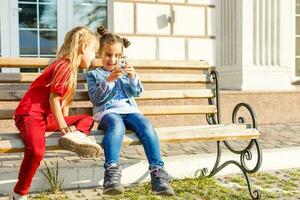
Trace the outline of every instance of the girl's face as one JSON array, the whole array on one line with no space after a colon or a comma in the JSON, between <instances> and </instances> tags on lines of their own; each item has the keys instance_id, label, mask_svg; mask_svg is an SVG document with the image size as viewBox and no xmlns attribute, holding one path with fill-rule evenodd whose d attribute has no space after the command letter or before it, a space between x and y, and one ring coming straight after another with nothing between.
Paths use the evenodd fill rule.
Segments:
<instances>
[{"instance_id":1,"label":"girl's face","mask_svg":"<svg viewBox=\"0 0 300 200\"><path fill-rule=\"evenodd\" d=\"M88 69L91 64L92 60L95 59L96 52L98 51L99 46L97 42L98 41L94 41L83 45L82 48L82 55L80 65L80 67L84 69Z\"/></svg>"},{"instance_id":2,"label":"girl's face","mask_svg":"<svg viewBox=\"0 0 300 200\"><path fill-rule=\"evenodd\" d=\"M105 70L112 71L118 64L118 62L120 58L122 55L122 44L120 43L117 43L113 44L105 44L102 50L101 55L101 56L103 67Z\"/></svg>"}]
</instances>

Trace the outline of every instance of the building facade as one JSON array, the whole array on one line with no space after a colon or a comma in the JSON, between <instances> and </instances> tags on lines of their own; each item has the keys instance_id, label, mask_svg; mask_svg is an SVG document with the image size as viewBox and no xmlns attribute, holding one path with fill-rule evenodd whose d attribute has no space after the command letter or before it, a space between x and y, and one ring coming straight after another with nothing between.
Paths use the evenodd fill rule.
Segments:
<instances>
[{"instance_id":1,"label":"building facade","mask_svg":"<svg viewBox=\"0 0 300 200\"><path fill-rule=\"evenodd\" d=\"M130 39L132 43L131 47L124 52L131 59L166 60L205 60L218 69L221 79L221 85L222 89L239 90L287 90L294 89L294 83L300 80L300 0L171 0L0 0L0 36L1 40L0 49L1 56L44 57L53 57L57 49L62 42L66 32L76 25L87 25L93 29L97 26L104 25L111 31ZM18 68L9 71L20 71Z\"/></svg>"}]
</instances>

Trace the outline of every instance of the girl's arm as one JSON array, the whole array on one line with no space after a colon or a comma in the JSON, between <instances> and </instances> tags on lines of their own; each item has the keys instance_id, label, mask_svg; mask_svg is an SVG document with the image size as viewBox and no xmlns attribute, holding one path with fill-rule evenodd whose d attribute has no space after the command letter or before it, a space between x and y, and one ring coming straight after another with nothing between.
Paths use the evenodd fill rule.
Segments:
<instances>
[{"instance_id":1,"label":"girl's arm","mask_svg":"<svg viewBox=\"0 0 300 200\"><path fill-rule=\"evenodd\" d=\"M143 86L133 66L129 65L126 63L125 71L128 73L129 80L129 84L131 91L132 95L135 97L141 96L139 95L141 94L143 90Z\"/></svg>"},{"instance_id":2,"label":"girl's arm","mask_svg":"<svg viewBox=\"0 0 300 200\"><path fill-rule=\"evenodd\" d=\"M69 133L67 132L76 131L71 129L74 129L74 127L68 127L68 126L64 118L63 112L60 105L60 95L56 93L50 93L49 101L51 106L51 109L53 113L57 123L60 131L64 134Z\"/></svg>"},{"instance_id":3,"label":"girl's arm","mask_svg":"<svg viewBox=\"0 0 300 200\"><path fill-rule=\"evenodd\" d=\"M140 96L140 95L143 91L143 86L140 80L139 81L139 77L136 75L134 79L130 79L129 77L129 85L132 93L134 97L136 97Z\"/></svg>"},{"instance_id":4,"label":"girl's arm","mask_svg":"<svg viewBox=\"0 0 300 200\"><path fill-rule=\"evenodd\" d=\"M112 93L114 86L115 86L114 82L110 82L105 79L102 75L96 76L96 73L99 73L94 70L88 72L86 77L88 86L88 92L90 99L94 105L104 104L109 98L108 98Z\"/></svg>"},{"instance_id":5,"label":"girl's arm","mask_svg":"<svg viewBox=\"0 0 300 200\"><path fill-rule=\"evenodd\" d=\"M64 118L65 117L69 116L69 106L65 105L64 105L62 110L63 114Z\"/></svg>"}]
</instances>

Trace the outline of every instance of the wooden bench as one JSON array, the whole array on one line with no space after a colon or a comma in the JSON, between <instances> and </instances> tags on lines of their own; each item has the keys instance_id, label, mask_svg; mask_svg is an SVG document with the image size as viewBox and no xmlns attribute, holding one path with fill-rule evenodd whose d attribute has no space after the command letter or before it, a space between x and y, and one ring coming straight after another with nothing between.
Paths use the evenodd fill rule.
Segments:
<instances>
[{"instance_id":1,"label":"wooden bench","mask_svg":"<svg viewBox=\"0 0 300 200\"><path fill-rule=\"evenodd\" d=\"M196 141L203 142L213 141L217 142L217 155L216 162L209 176L213 176L229 164L233 164L240 168L246 178L250 194L253 199L260 199L260 191L252 189L248 175L258 171L261 165L262 159L262 153L258 140L259 134L255 120L255 114L252 108L247 103L241 103L236 106L233 111L231 124L221 124L219 89L217 72L204 61L147 61L131 60L130 63L135 66L145 87L145 91L137 100L140 109L152 122L156 128L157 133L161 143L171 143ZM22 97L30 84L40 73L0 73L0 121L3 127L0 127L3 133L0 133L0 153L21 152L24 148L23 144L13 124L12 118L15 107ZM78 88L69 114L79 114L84 113L91 114L92 110L92 105L89 100L85 80L85 73L80 73L78 77ZM5 58L1 57L0 62L0 68L37 68L46 67L51 61L51 59L45 58ZM240 163L234 160L230 160L220 164L221 154L221 141L232 153L240 155ZM59 133L48 133L46 144L48 150L53 150L60 149L58 143ZM134 133L128 132L124 138L124 145L134 145L140 143L138 139ZM245 140L250 142L241 150L236 150L227 142L231 140ZM93 130L90 137L99 143L102 143L103 135L102 131ZM257 154L257 158L255 161L255 166L250 169L246 166L246 160L252 160L251 150L256 150ZM248 109L251 123L246 123L246 118L238 116L240 108ZM92 65L97 67L101 64L99 60L95 60ZM208 121L208 125L201 125L204 121Z\"/></svg>"}]
</instances>

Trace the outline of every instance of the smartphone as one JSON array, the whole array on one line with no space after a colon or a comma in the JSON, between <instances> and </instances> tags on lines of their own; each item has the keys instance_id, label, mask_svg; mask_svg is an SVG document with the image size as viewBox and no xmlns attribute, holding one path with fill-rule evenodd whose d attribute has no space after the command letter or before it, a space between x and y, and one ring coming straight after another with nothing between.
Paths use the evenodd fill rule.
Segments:
<instances>
[{"instance_id":1,"label":"smartphone","mask_svg":"<svg viewBox=\"0 0 300 200\"><path fill-rule=\"evenodd\" d=\"M126 56L122 56L119 60L119 64L120 68L123 68L121 69L125 70L126 62ZM127 73L124 73L125 76Z\"/></svg>"}]
</instances>

